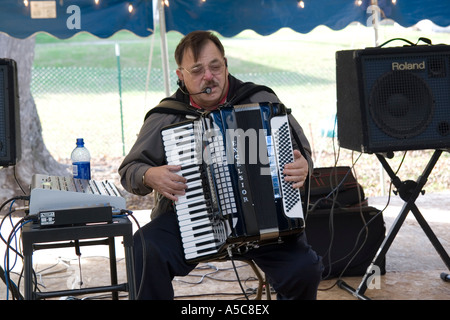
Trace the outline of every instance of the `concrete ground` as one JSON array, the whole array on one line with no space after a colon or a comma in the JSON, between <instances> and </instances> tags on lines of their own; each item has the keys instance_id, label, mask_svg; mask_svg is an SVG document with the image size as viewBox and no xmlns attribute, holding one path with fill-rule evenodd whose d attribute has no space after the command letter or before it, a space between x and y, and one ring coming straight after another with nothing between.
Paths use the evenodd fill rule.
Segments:
<instances>
[{"instance_id":1,"label":"concrete ground","mask_svg":"<svg viewBox=\"0 0 450 320\"><path fill-rule=\"evenodd\" d=\"M377 300L450 300L450 282L445 282L439 277L442 272L450 272L410 212L386 255L386 274L374 279L372 283L373 288L365 291L365 296ZM82 247L80 257L76 256L73 248L36 251L33 257L34 267L38 277L39 289L43 291L63 290L73 288L86 287L104 285L108 285L109 275L108 249L102 246ZM173 282L177 300L185 300L244 299L243 289L251 300L258 284L251 268L241 262L236 263L236 273L230 261L217 263L202 264L187 277L177 277ZM448 231L450 227L450 193L443 194L426 194L417 199L416 204L445 249L450 253L450 236ZM337 285L337 279L323 280L318 291L318 300L357 300L357 298ZM403 201L397 197L393 197L383 215L388 233L403 205ZM120 239L116 238L116 244L119 278L119 282L125 282L125 266L123 249ZM369 198L369 204L379 209L385 208L387 197ZM341 279L349 286L357 288L362 280L362 276L354 276ZM136 211L134 215L141 225L149 220L149 211ZM17 284L22 262L18 259L11 277ZM0 300L6 299L6 286L0 280ZM93 299L111 299L110 294L98 294L89 298ZM3 264L5 250L3 243L0 247L0 257ZM2 234L6 238L9 234L6 222L2 230ZM127 299L127 293L120 293L121 299ZM7 298L12 299L10 293ZM272 294L272 300L276 295Z\"/></svg>"}]
</instances>

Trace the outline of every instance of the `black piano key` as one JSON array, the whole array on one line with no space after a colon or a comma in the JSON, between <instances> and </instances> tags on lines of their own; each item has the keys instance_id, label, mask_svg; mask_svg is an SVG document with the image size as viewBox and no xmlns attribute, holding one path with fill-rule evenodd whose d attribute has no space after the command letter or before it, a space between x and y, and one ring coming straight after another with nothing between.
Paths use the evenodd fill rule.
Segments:
<instances>
[{"instance_id":1,"label":"black piano key","mask_svg":"<svg viewBox=\"0 0 450 320\"><path fill-rule=\"evenodd\" d=\"M215 232L211 229L210 230L197 233L192 236L195 238L197 238L205 235L212 234Z\"/></svg>"},{"instance_id":2,"label":"black piano key","mask_svg":"<svg viewBox=\"0 0 450 320\"><path fill-rule=\"evenodd\" d=\"M213 239L215 240L211 240L202 242L196 243L196 247L200 247L208 244L216 243L218 242L217 239Z\"/></svg>"},{"instance_id":3,"label":"black piano key","mask_svg":"<svg viewBox=\"0 0 450 320\"><path fill-rule=\"evenodd\" d=\"M192 164L185 165L181 167L181 171L184 171L189 169L196 168L198 172L199 168L199 165L194 163Z\"/></svg>"}]
</instances>

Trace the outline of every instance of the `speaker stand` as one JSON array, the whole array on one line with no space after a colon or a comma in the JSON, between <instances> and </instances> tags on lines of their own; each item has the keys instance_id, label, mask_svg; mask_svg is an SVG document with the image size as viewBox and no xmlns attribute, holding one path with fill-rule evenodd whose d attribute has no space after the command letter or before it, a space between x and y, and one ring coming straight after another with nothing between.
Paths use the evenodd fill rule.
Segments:
<instances>
[{"instance_id":1,"label":"speaker stand","mask_svg":"<svg viewBox=\"0 0 450 320\"><path fill-rule=\"evenodd\" d=\"M405 220L410 210L413 213L417 221L450 271L450 260L449 256L420 212L415 204L415 202L419 194L423 194L423 188L432 170L436 164L443 150L435 150L432 156L422 174L418 179L417 182L411 181L402 182L391 168L383 155L375 154L390 177L400 196L405 203L390 230L387 236L384 240L371 264L368 268L359 286L356 290L341 280L338 281L338 286L360 299L365 300L370 299L364 294L368 286L368 282L374 271L374 267L380 265L384 258L389 248L396 236L401 226Z\"/></svg>"}]
</instances>

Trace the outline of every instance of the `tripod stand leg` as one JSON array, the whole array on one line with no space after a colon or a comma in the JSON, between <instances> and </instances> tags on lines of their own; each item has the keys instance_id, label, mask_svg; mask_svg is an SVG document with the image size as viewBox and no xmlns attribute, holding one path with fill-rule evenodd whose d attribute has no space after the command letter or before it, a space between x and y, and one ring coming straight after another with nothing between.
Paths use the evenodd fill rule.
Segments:
<instances>
[{"instance_id":1,"label":"tripod stand leg","mask_svg":"<svg viewBox=\"0 0 450 320\"><path fill-rule=\"evenodd\" d=\"M386 254L395 238L401 226L406 218L409 211L408 205L404 205L404 207L392 226L387 236L383 241L378 251L371 264L367 269L365 274L357 289L352 292L350 291L353 295L361 299L367 299L364 294L368 287L368 283L373 273L372 272L375 266L380 266L385 258ZM348 292L350 287L345 282L341 282L340 287L346 289Z\"/></svg>"},{"instance_id":2,"label":"tripod stand leg","mask_svg":"<svg viewBox=\"0 0 450 320\"><path fill-rule=\"evenodd\" d=\"M364 294L368 286L368 282L375 266L379 266L383 261L388 250L396 236L408 213L412 211L421 226L443 259L447 266L449 266L449 260L448 256L429 226L424 219L415 205L415 201L421 192L431 172L443 151L441 150L435 150L423 173L418 179L412 190L402 191L401 188L404 188L404 185L391 168L384 157L379 154L375 154L390 177L396 188L401 191L400 194L405 203L390 230L388 235L384 240L371 264L368 268L359 286L356 290L347 285L342 280L339 286L340 287L350 292L358 298L366 298Z\"/></svg>"},{"instance_id":3,"label":"tripod stand leg","mask_svg":"<svg viewBox=\"0 0 450 320\"><path fill-rule=\"evenodd\" d=\"M441 244L440 242L429 225L424 218L416 206L414 206L412 210L412 212L414 215L416 219L428 238L447 267L450 271L450 258L445 249Z\"/></svg>"},{"instance_id":4,"label":"tripod stand leg","mask_svg":"<svg viewBox=\"0 0 450 320\"><path fill-rule=\"evenodd\" d=\"M371 300L366 296L364 295L359 293L359 291L348 285L348 284L341 280L338 280L337 284L339 288L340 288L345 290L357 298L361 300Z\"/></svg>"}]
</instances>

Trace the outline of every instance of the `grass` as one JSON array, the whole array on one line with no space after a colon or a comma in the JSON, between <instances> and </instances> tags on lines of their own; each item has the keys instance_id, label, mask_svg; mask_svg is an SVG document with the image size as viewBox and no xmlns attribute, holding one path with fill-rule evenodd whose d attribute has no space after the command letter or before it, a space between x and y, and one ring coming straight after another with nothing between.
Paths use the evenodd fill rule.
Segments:
<instances>
[{"instance_id":1,"label":"grass","mask_svg":"<svg viewBox=\"0 0 450 320\"><path fill-rule=\"evenodd\" d=\"M252 31L247 30L232 38L222 38L231 67L238 69L239 73L256 72L272 72L280 70L298 72L315 67L319 64L334 63L334 51L356 48L362 48L374 45L374 34L372 29L357 25L351 25L342 30L335 31L323 26L318 27L308 34L300 34L288 29L283 29L271 35L263 37ZM114 68L116 64L114 47L116 43L120 44L123 67L147 67L151 43L154 41L154 48L152 66L156 68L161 68L161 47L158 33L147 38L141 38L128 31L121 31L106 39L100 39L87 33L80 33L69 39L60 40L50 35L41 33L36 36L36 47L35 66L84 66ZM380 40L384 41L398 37L402 37L414 42L420 37L428 37L435 43L450 43L450 36L445 33L419 32L414 30L391 26L385 26L380 29ZM167 39L170 68L175 69L173 52L182 35L177 32L168 32ZM392 45L399 45L402 43L396 42Z\"/></svg>"}]
</instances>

